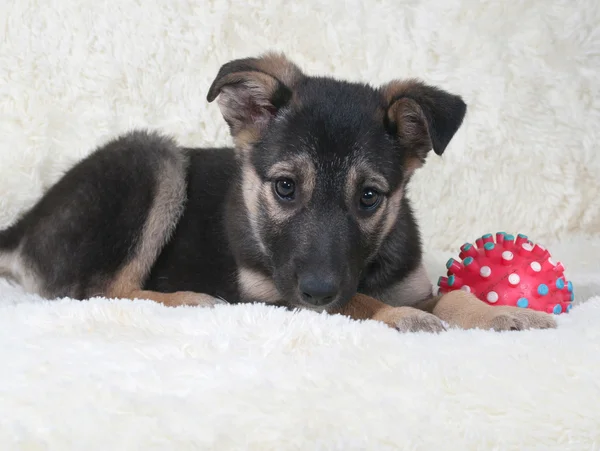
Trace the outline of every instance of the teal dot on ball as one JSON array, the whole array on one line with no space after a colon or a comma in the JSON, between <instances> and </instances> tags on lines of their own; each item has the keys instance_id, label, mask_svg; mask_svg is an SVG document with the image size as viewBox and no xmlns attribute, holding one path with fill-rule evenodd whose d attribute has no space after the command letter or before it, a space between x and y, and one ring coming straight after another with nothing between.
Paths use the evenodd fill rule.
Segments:
<instances>
[{"instance_id":1,"label":"teal dot on ball","mask_svg":"<svg viewBox=\"0 0 600 451\"><path fill-rule=\"evenodd\" d=\"M523 298L518 299L517 303L516 305L521 308L527 308L529 304L527 298L521 297Z\"/></svg>"}]
</instances>

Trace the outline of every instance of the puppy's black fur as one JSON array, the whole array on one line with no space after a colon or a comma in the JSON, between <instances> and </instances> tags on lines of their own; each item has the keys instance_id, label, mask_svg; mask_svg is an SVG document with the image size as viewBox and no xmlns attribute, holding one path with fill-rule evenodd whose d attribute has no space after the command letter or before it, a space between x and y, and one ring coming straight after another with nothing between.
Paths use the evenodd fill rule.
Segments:
<instances>
[{"instance_id":1,"label":"puppy's black fur","mask_svg":"<svg viewBox=\"0 0 600 451\"><path fill-rule=\"evenodd\" d=\"M222 67L208 93L208 101L217 99L235 142L235 148L185 149L155 132L135 131L113 139L67 172L14 226L0 233L0 269L46 297L71 296L82 299L95 295L131 297L139 291L165 293L188 292L204 294L234 302L266 301L329 310L346 304L357 291L379 297L394 305L410 305L432 294L421 264L421 245L418 227L404 190L412 174L424 161L430 149L441 155L463 121L467 106L460 97L416 81L392 82L379 88L322 77L309 77L280 54L232 61ZM169 303L195 303L188 296ZM281 186L287 194L291 185L293 196L281 196Z\"/></svg>"},{"instance_id":2,"label":"puppy's black fur","mask_svg":"<svg viewBox=\"0 0 600 451\"><path fill-rule=\"evenodd\" d=\"M189 155L189 166L187 172L187 200L185 210L176 228L172 239L168 242L158 258L144 286L148 290L163 292L186 291L205 293L236 303L240 298L237 288L236 273L236 264L231 248L230 242L233 237L228 237L226 208L230 191L240 179L240 168L232 148L212 148L210 149L184 149ZM236 218L233 210L234 221L244 221L243 217ZM241 237L242 245L245 238Z\"/></svg>"}]
</instances>

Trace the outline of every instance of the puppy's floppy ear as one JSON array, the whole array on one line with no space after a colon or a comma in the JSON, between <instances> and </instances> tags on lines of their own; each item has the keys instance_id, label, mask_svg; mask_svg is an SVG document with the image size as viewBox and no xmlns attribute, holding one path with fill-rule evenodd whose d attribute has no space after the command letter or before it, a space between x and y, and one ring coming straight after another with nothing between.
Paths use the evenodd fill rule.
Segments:
<instances>
[{"instance_id":1,"label":"puppy's floppy ear","mask_svg":"<svg viewBox=\"0 0 600 451\"><path fill-rule=\"evenodd\" d=\"M233 60L223 65L209 89L207 97L209 103L219 96L218 103L224 118L230 128L231 133L238 144L243 145L259 138L279 109L286 105L292 97L294 87L304 76L300 69L282 54L270 52L257 57Z\"/></svg>"},{"instance_id":2,"label":"puppy's floppy ear","mask_svg":"<svg viewBox=\"0 0 600 451\"><path fill-rule=\"evenodd\" d=\"M436 154L441 155L461 125L466 113L467 106L460 96L452 94L414 79L402 81L393 81L380 88L387 108L385 119L387 128L396 134L401 144L409 153L409 158L413 158L408 166L414 168L422 165L428 152L433 149Z\"/></svg>"}]
</instances>

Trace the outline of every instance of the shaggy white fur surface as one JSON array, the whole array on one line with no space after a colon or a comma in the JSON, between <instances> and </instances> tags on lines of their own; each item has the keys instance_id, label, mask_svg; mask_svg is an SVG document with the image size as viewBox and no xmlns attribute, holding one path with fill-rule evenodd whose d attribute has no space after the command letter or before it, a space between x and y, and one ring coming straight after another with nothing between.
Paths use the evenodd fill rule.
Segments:
<instances>
[{"instance_id":1,"label":"shaggy white fur surface","mask_svg":"<svg viewBox=\"0 0 600 451\"><path fill-rule=\"evenodd\" d=\"M219 306L215 309L167 308L148 301L72 300L46 301L0 281L0 450L91 450L342 450L487 451L491 450L588 451L600 449L600 283L599 243L582 241L567 249L558 244L552 249L571 269L579 301L570 314L557 317L560 326L555 330L502 333L454 330L439 334L400 334L374 321L354 322L344 317L321 315L306 311L295 314L263 305ZM431 274L436 274L449 253L429 253L427 260Z\"/></svg>"},{"instance_id":2,"label":"shaggy white fur surface","mask_svg":"<svg viewBox=\"0 0 600 451\"><path fill-rule=\"evenodd\" d=\"M14 301L0 309L0 449L7 450L279 450L598 450L600 445L600 328L600 297L574 308L570 314L561 316L558 330L497 333L482 331L449 331L443 334L400 334L374 321L357 323L340 316L326 316L306 311L295 314L260 305L219 306L214 309L168 308L146 301L47 301L27 299L3 285L2 292Z\"/></svg>"},{"instance_id":3,"label":"shaggy white fur surface","mask_svg":"<svg viewBox=\"0 0 600 451\"><path fill-rule=\"evenodd\" d=\"M432 280L461 243L494 230L523 232L546 245L565 265L581 302L600 294L600 160L596 146L600 139L600 4L596 0L493 2L470 0L404 0L304 2L155 0L79 1L3 0L0 11L0 228L10 223L70 166L111 136L136 126L155 127L175 136L185 145L213 145L231 142L216 106L205 103L206 91L221 63L271 49L284 50L308 72L382 84L393 78L416 76L464 96L470 107L465 123L442 158L433 155L413 181L410 192L422 223ZM294 314L261 306L219 307L213 310L170 309L144 302L113 302L106 300L45 302L0 281L0 449L94 449L419 450L600 450L600 298L592 298L561 317L558 330L500 334L484 331L400 335L380 325L305 312Z\"/></svg>"}]
</instances>

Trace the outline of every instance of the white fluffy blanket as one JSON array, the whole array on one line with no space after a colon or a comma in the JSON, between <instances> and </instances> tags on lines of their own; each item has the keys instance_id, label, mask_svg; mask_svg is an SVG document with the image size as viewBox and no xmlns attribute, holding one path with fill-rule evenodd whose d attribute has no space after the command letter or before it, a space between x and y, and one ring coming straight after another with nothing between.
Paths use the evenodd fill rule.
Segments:
<instances>
[{"instance_id":1,"label":"white fluffy blanket","mask_svg":"<svg viewBox=\"0 0 600 451\"><path fill-rule=\"evenodd\" d=\"M379 324L304 312L297 315L262 306L222 306L213 310L169 309L146 302L42 301L0 281L0 449L97 450L169 449L254 450L600 450L600 303L600 289L600 161L596 144L600 141L600 5L597 0L561 1L396 0L321 2L283 2L226 0L80 1L3 0L0 4L0 228L10 223L68 168L108 137L132 127L149 126L173 134L185 145L221 144L230 142L216 105L206 105L205 93L221 63L271 49L284 50L307 71L378 83L397 77L417 76L464 96L469 106L467 120L442 158L432 156L413 182L410 193L422 223L432 281L462 242L493 231L523 232L550 248L575 284L579 305L561 318L558 330L498 334L486 331L450 331L441 335L399 334Z\"/></svg>"},{"instance_id":2,"label":"white fluffy blanket","mask_svg":"<svg viewBox=\"0 0 600 451\"><path fill-rule=\"evenodd\" d=\"M297 315L261 305L219 306L212 311L190 308L167 308L150 302L94 300L88 302L25 300L4 286L3 293L18 303L0 308L0 448L4 450L46 449L57 450L346 450L597 450L600 443L600 298L587 302L561 317L559 330L498 333L483 331L450 331L443 334L400 334L376 322L357 323L340 316L327 316L305 311Z\"/></svg>"},{"instance_id":3,"label":"white fluffy blanket","mask_svg":"<svg viewBox=\"0 0 600 451\"><path fill-rule=\"evenodd\" d=\"M146 301L113 301L104 299L45 301L0 281L0 446L2 450L46 449L51 450L316 450L544 450L599 450L600 438L600 297L589 297L600 292L600 264L589 271L577 266L586 254L597 258L600 247L584 242L571 255L576 271L572 279L582 301L567 315L560 315L557 330L502 333L453 330L440 334L400 334L374 321L355 322L343 317L304 312L295 314L263 305L219 306L214 309L168 308ZM427 255L432 263L443 261L445 254Z\"/></svg>"}]
</instances>

